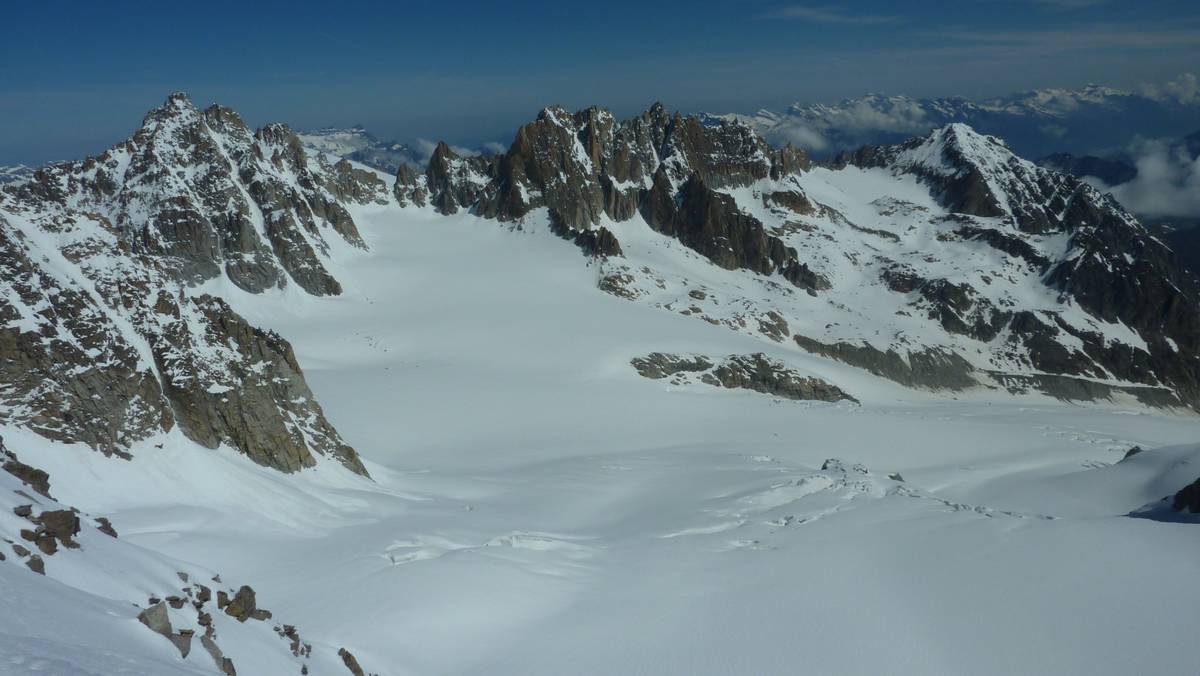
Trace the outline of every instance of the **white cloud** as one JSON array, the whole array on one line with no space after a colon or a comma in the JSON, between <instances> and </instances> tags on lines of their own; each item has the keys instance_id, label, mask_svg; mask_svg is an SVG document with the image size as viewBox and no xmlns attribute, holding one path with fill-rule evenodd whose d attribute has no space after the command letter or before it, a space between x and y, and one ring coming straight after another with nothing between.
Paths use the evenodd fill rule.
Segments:
<instances>
[{"instance_id":1,"label":"white cloud","mask_svg":"<svg viewBox=\"0 0 1200 676\"><path fill-rule=\"evenodd\" d=\"M828 117L830 126L849 131L874 131L916 133L924 131L930 126L924 110L918 102L910 99L892 99L883 107L873 105L868 101L860 100L848 107L839 108L836 113Z\"/></svg>"},{"instance_id":2,"label":"white cloud","mask_svg":"<svg viewBox=\"0 0 1200 676\"><path fill-rule=\"evenodd\" d=\"M1140 89L1142 94L1157 101L1178 103L1182 105L1191 105L1200 103L1200 81L1195 74L1187 73L1175 80L1162 84L1143 84Z\"/></svg>"},{"instance_id":3,"label":"white cloud","mask_svg":"<svg viewBox=\"0 0 1200 676\"><path fill-rule=\"evenodd\" d=\"M872 98L850 101L834 106L818 106L783 118L762 131L768 141L775 144L789 143L818 152L828 150L835 140L841 147L877 142L879 134L902 134L917 135L927 132L933 125L928 119L925 111L917 101L901 97L885 99Z\"/></svg>"},{"instance_id":4,"label":"white cloud","mask_svg":"<svg viewBox=\"0 0 1200 676\"><path fill-rule=\"evenodd\" d=\"M1181 144L1172 144L1159 140L1139 140L1130 149L1138 170L1137 178L1129 182L1110 187L1101 184L1096 186L1103 190L1109 190L1126 208L1139 215L1155 217L1200 217L1200 157L1192 158Z\"/></svg>"},{"instance_id":5,"label":"white cloud","mask_svg":"<svg viewBox=\"0 0 1200 676\"><path fill-rule=\"evenodd\" d=\"M815 151L825 151L828 147L828 141L817 131L801 123L784 123L766 133L766 140L775 145L781 145L789 143L797 147Z\"/></svg>"}]
</instances>

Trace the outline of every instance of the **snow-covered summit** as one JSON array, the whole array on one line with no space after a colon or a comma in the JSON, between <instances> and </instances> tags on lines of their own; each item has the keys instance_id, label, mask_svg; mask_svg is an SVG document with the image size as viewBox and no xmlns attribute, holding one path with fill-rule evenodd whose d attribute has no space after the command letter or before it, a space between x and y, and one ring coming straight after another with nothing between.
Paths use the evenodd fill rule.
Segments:
<instances>
[{"instance_id":1,"label":"snow-covered summit","mask_svg":"<svg viewBox=\"0 0 1200 676\"><path fill-rule=\"evenodd\" d=\"M905 144L904 150L894 161L899 166L921 165L932 171L944 170L950 173L958 173L967 164L985 167L996 167L1000 165L1008 165L1014 160L1021 162L1000 138L980 133L966 123L952 123L934 130L926 136L918 138L918 142Z\"/></svg>"}]
</instances>

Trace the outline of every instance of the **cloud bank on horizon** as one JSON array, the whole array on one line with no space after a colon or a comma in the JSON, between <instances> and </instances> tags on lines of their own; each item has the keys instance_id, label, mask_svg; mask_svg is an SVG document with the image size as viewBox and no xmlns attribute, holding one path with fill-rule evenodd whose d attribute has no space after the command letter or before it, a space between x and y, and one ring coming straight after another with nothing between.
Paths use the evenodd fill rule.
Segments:
<instances>
[{"instance_id":1,"label":"cloud bank on horizon","mask_svg":"<svg viewBox=\"0 0 1200 676\"><path fill-rule=\"evenodd\" d=\"M0 89L0 164L32 164L97 152L128 132L130 122L172 90L186 90L198 101L220 101L240 111L252 126L282 120L301 130L362 123L384 138L444 138L469 149L505 137L534 112L555 103L571 110L600 104L622 117L638 113L655 100L680 111L746 111L783 108L795 101L833 101L881 90L923 98L957 96L983 99L1018 90L1077 87L1089 81L1131 88L1139 82L1161 81L1200 64L1200 17L1192 0L1149 0L1139 3L1093 0L1023 0L962 3L942 0L902 5L882 0L823 1L763 0L751 4L698 0L686 6L617 0L599 5L571 5L535 0L500 5L482 2L381 4L349 0L337 6L291 2L285 8L212 0L203 13L173 2L138 7L135 21L112 5L69 1L58 3L18 3L7 9L5 26L21 26L0 39L6 81ZM891 127L902 132L912 126L899 110Z\"/></svg>"},{"instance_id":2,"label":"cloud bank on horizon","mask_svg":"<svg viewBox=\"0 0 1200 676\"><path fill-rule=\"evenodd\" d=\"M1125 90L1091 84L1079 89L1044 89L979 100L956 97L920 99L904 95L871 94L834 103L796 103L782 112L764 110L752 115L731 115L754 125L769 140L778 144L789 143L820 154L925 133L931 128L951 122L966 122L985 132L1003 137L1024 154L1035 157L1057 151L1098 152L1127 143L1137 136L1176 136L1200 129L1200 80L1191 72L1165 82L1144 82ZM1164 115L1176 118L1165 130L1156 127ZM1125 139L1111 128L1118 119L1125 128ZM1087 125L1095 126L1098 134L1080 134ZM1150 115L1146 107L1161 108Z\"/></svg>"}]
</instances>

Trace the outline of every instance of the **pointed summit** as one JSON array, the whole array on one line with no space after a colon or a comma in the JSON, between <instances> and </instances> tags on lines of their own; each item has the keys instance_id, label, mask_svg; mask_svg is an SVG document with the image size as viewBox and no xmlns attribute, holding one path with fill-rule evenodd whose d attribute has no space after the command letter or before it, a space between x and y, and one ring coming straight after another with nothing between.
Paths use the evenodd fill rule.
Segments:
<instances>
[{"instance_id":1,"label":"pointed summit","mask_svg":"<svg viewBox=\"0 0 1200 676\"><path fill-rule=\"evenodd\" d=\"M1032 233L1047 233L1064 228L1065 197L1084 188L1075 180L1041 168L1019 157L1000 139L980 133L965 123L951 123L933 130L928 135L913 138L901 144L892 146L867 146L838 160L858 166L889 168L893 173L913 175L933 187L938 200L952 212L984 217L1005 219L1021 230Z\"/></svg>"},{"instance_id":2,"label":"pointed summit","mask_svg":"<svg viewBox=\"0 0 1200 676\"><path fill-rule=\"evenodd\" d=\"M961 175L974 167L995 167L1019 160L1000 139L980 133L965 123L951 123L930 132L927 136L915 138L901 145L901 150L895 158L895 165L902 167L920 167L930 172L946 175Z\"/></svg>"},{"instance_id":3,"label":"pointed summit","mask_svg":"<svg viewBox=\"0 0 1200 676\"><path fill-rule=\"evenodd\" d=\"M170 120L199 118L199 111L185 92L177 91L169 94L162 104L150 110L145 114L142 124L143 128L152 127Z\"/></svg>"}]
</instances>

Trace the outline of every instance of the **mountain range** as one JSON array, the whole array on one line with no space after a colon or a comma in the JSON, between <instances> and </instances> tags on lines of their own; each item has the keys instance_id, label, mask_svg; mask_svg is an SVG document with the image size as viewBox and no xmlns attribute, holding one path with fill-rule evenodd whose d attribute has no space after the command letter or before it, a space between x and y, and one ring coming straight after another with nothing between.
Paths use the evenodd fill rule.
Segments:
<instances>
[{"instance_id":1,"label":"mountain range","mask_svg":"<svg viewBox=\"0 0 1200 676\"><path fill-rule=\"evenodd\" d=\"M1066 149L1092 142L1072 124L1109 110L1111 124L1160 102L1148 95L1091 88L985 103L878 98L750 116L679 115L658 104L623 121L604 108L543 108L501 153L477 153L438 143L424 162L406 145L378 141L359 127L300 134L279 123L251 130L234 110L173 93L128 138L95 157L45 166L0 186L0 424L5 440L0 507L0 659L23 664L49 654L60 673L441 673L475 671L561 673L588 631L554 618L565 599L615 556L575 621L603 632L643 596L621 594L682 574L681 594L743 586L760 602L730 612L764 607L786 578L757 589L754 562L734 580L708 578L723 566L687 563L654 578L622 578L703 541L692 557L793 548L800 524L848 522L883 539L894 520L1026 537L1019 556L1035 557L1075 531L1144 536L1135 557L1046 571L1046 581L1159 570L1163 584L1142 592L1183 595L1168 526L1143 535L1136 527L1195 521L1196 446L1146 449L1097 430L1128 414L1130 435L1164 447L1187 437L1200 402L1200 289L1170 248L1115 199L1055 163L1026 161L1018 151L1058 137ZM1117 458L1097 465L1029 477L1029 493L987 473L940 492L939 483L963 460L945 449L975 442L1000 458L1013 438L1026 445L1060 431ZM479 464L404 471L376 462L404 440L426 443L430 465L450 445ZM529 646L486 622L438 631L453 610L475 602L537 629ZM904 461L886 452L888 421L907 416L925 426L927 449ZM868 109L916 126L904 128L821 126ZM679 665L702 667L707 643L730 640L719 622ZM1181 615L1127 610L1168 637ZM857 584L846 558L829 567L831 590ZM528 497L543 490L563 496L563 513L547 514ZM800 128L820 132L820 154L769 139L805 140ZM825 462L775 458L809 441ZM643 476L601 495L586 492L610 476ZM599 674L633 667L614 652L593 666ZM1000 411L1034 411L994 427L977 421ZM887 471L834 457L833 450L864 453ZM421 562L467 571L448 583ZM877 142L833 153L861 132ZM644 656L657 640L627 646L628 655ZM763 626L762 647L777 642L773 621ZM1013 143L988 132L1011 128ZM589 527L567 533L572 516ZM1041 131L1053 119L1067 131Z\"/></svg>"},{"instance_id":2,"label":"mountain range","mask_svg":"<svg viewBox=\"0 0 1200 676\"><path fill-rule=\"evenodd\" d=\"M792 143L819 154L832 154L864 144L894 143L949 123L966 123L983 133L1003 137L1019 155L1036 158L1059 152L1094 154L1123 148L1139 136L1151 138L1176 138L1195 131L1200 107L1196 76L1188 74L1167 85L1130 90L1094 85L1073 89L1044 89L979 100L960 97L938 98L917 98L901 95L872 94L831 104L797 103L782 111L762 110L752 115L734 114L716 116L744 121L772 143Z\"/></svg>"},{"instance_id":3,"label":"mountain range","mask_svg":"<svg viewBox=\"0 0 1200 676\"><path fill-rule=\"evenodd\" d=\"M394 175L401 165L406 164L420 166L427 160L407 144L394 141L381 141L360 125L348 128L329 127L298 133L297 138L308 148L315 152L329 154L364 164Z\"/></svg>"}]
</instances>

